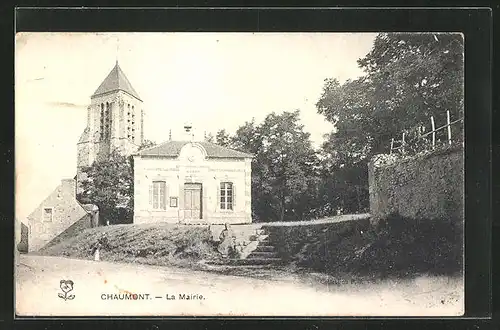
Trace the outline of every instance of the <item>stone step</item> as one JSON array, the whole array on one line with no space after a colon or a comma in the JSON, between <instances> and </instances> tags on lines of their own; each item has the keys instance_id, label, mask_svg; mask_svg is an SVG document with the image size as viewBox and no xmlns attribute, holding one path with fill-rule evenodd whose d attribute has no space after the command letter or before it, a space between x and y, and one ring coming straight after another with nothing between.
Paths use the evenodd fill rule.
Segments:
<instances>
[{"instance_id":1,"label":"stone step","mask_svg":"<svg viewBox=\"0 0 500 330\"><path fill-rule=\"evenodd\" d=\"M277 253L275 252L260 252L252 251L247 257L247 259L262 259L277 258Z\"/></svg>"},{"instance_id":2,"label":"stone step","mask_svg":"<svg viewBox=\"0 0 500 330\"><path fill-rule=\"evenodd\" d=\"M283 261L279 258L260 258L250 259L246 258L248 259L230 259L229 265L259 265L278 264L282 262Z\"/></svg>"},{"instance_id":3,"label":"stone step","mask_svg":"<svg viewBox=\"0 0 500 330\"><path fill-rule=\"evenodd\" d=\"M265 234L261 234L263 235L259 235L257 236L259 241L262 242L270 242L269 237L269 235Z\"/></svg>"},{"instance_id":4,"label":"stone step","mask_svg":"<svg viewBox=\"0 0 500 330\"><path fill-rule=\"evenodd\" d=\"M271 245L267 245L259 244L254 251L257 252L273 252L275 251L275 247Z\"/></svg>"},{"instance_id":5,"label":"stone step","mask_svg":"<svg viewBox=\"0 0 500 330\"><path fill-rule=\"evenodd\" d=\"M237 264L238 263L234 260L241 260L239 259L232 259L231 262L224 262L226 263L217 262L209 261L211 262L206 262L206 265L211 266L225 266L242 268L251 269L266 269L270 268L274 266L273 263L259 264L248 264L250 263L244 264L243 263Z\"/></svg>"}]
</instances>

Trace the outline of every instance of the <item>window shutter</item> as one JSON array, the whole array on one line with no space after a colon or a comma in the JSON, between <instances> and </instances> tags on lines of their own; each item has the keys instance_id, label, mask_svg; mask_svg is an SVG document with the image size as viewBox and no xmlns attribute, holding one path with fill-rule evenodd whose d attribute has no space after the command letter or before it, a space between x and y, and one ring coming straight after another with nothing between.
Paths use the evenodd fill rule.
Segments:
<instances>
[{"instance_id":1,"label":"window shutter","mask_svg":"<svg viewBox=\"0 0 500 330\"><path fill-rule=\"evenodd\" d=\"M165 197L166 183L164 182L158 182L159 191L158 194L159 194L158 199L158 208L160 209L164 209L165 204Z\"/></svg>"},{"instance_id":2,"label":"window shutter","mask_svg":"<svg viewBox=\"0 0 500 330\"><path fill-rule=\"evenodd\" d=\"M233 182L232 187L232 210L235 210L236 202L236 186Z\"/></svg>"},{"instance_id":3,"label":"window shutter","mask_svg":"<svg viewBox=\"0 0 500 330\"><path fill-rule=\"evenodd\" d=\"M149 204L151 208L153 204L153 185L151 182L149 185Z\"/></svg>"}]
</instances>

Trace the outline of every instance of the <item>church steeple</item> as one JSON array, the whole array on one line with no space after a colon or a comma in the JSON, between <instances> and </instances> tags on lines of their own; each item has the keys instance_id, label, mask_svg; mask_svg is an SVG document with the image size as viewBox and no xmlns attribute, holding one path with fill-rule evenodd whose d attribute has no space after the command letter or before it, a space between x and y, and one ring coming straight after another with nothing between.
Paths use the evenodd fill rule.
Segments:
<instances>
[{"instance_id":1,"label":"church steeple","mask_svg":"<svg viewBox=\"0 0 500 330\"><path fill-rule=\"evenodd\" d=\"M87 109L87 125L77 145L78 152L77 165L77 174L78 182L82 182L83 169L91 165L97 160L107 159L115 149L125 155L129 155L137 151L138 146L143 143L144 135L144 112L143 103L138 94L127 78L116 59L115 65L91 97L90 104Z\"/></svg>"},{"instance_id":2,"label":"church steeple","mask_svg":"<svg viewBox=\"0 0 500 330\"><path fill-rule=\"evenodd\" d=\"M132 86L128 79L119 65L117 58L116 63L114 67L108 75L100 85L94 93L91 98L97 97L97 96L119 90L123 91L129 94L139 100L141 100L138 94Z\"/></svg>"}]
</instances>

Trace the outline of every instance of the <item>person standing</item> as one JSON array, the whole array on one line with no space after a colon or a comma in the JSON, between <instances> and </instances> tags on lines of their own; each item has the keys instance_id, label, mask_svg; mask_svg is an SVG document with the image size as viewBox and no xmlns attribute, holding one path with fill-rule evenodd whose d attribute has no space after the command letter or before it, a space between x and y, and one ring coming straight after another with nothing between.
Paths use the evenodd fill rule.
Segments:
<instances>
[{"instance_id":1,"label":"person standing","mask_svg":"<svg viewBox=\"0 0 500 330\"><path fill-rule=\"evenodd\" d=\"M100 261L100 252L102 248L109 248L109 242L106 233L103 233L103 234L94 245L92 248L92 253L94 257L94 261Z\"/></svg>"},{"instance_id":2,"label":"person standing","mask_svg":"<svg viewBox=\"0 0 500 330\"><path fill-rule=\"evenodd\" d=\"M100 259L100 245L102 244L98 243L97 244L97 245L95 249L94 256L94 261L99 261Z\"/></svg>"},{"instance_id":3,"label":"person standing","mask_svg":"<svg viewBox=\"0 0 500 330\"><path fill-rule=\"evenodd\" d=\"M219 242L218 250L220 254L221 252L222 257L227 258L234 247L234 235L231 229L230 228L229 224L226 223L224 228L219 236L220 244Z\"/></svg>"}]
</instances>

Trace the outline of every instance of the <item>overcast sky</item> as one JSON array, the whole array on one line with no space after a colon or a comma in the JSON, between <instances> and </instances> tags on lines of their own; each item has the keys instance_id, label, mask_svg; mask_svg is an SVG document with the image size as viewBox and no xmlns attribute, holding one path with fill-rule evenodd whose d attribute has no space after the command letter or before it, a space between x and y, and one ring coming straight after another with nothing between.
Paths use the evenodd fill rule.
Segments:
<instances>
[{"instance_id":1,"label":"overcast sky","mask_svg":"<svg viewBox=\"0 0 500 330\"><path fill-rule=\"evenodd\" d=\"M117 58L122 69L144 102L145 114L145 138L158 142L167 141L170 128L174 139L180 136L184 122L191 121L198 138L202 138L205 131L214 133L223 127L232 134L241 125L254 118L260 123L268 113L300 109L302 122L316 146L320 144L324 134L332 130L332 126L316 113L315 103L321 95L324 79L336 78L342 81L362 75L356 61L371 49L375 34L315 33L89 33L24 33L16 36L15 90L16 158L16 217L23 221L58 184L62 178L72 178L76 173L76 144L86 125L86 109L91 96L113 67Z\"/></svg>"}]
</instances>

